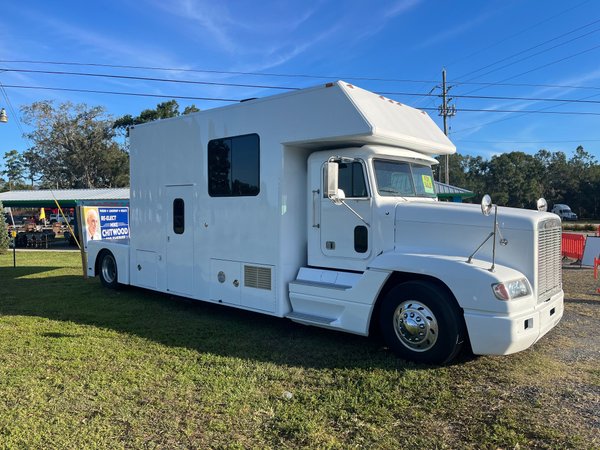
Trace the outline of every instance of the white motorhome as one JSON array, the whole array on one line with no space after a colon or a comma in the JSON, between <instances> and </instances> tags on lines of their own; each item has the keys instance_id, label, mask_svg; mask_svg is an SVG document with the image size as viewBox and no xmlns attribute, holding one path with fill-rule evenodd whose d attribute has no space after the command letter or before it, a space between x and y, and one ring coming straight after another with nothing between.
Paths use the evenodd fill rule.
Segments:
<instances>
[{"instance_id":1,"label":"white motorhome","mask_svg":"<svg viewBox=\"0 0 600 450\"><path fill-rule=\"evenodd\" d=\"M455 153L455 148L426 113L341 81L320 86L131 127L130 241L92 241L88 248L88 275L99 275L105 286L131 285L290 319L298 322L367 336L378 328L391 348L403 358L424 362L442 363L451 360L468 339L474 354L508 354L528 348L557 324L564 313L561 277L561 227L559 218L551 213L496 207L495 214L487 215L493 204L471 205L437 202L431 167L436 161L431 155Z\"/></svg>"}]
</instances>

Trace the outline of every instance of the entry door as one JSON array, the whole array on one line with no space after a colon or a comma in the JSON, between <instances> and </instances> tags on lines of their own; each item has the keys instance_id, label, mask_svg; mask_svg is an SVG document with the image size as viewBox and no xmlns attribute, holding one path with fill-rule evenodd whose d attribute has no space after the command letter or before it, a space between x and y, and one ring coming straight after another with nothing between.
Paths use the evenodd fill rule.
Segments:
<instances>
[{"instance_id":1,"label":"entry door","mask_svg":"<svg viewBox=\"0 0 600 450\"><path fill-rule=\"evenodd\" d=\"M345 193L347 205L363 218L364 222L345 205L337 205L324 195L320 195L320 244L322 253L326 256L353 259L366 259L370 256L371 230L365 223L371 223L371 212L372 206L365 174L365 167L362 162L356 161L355 162L339 164L339 186ZM323 173L322 178L322 192L326 191L326 181Z\"/></svg>"},{"instance_id":2,"label":"entry door","mask_svg":"<svg viewBox=\"0 0 600 450\"><path fill-rule=\"evenodd\" d=\"M166 236L167 241L166 250L167 284L167 290L177 294L191 296L193 292L194 257L193 197L192 186L168 186L166 190L167 194L167 202L166 209L168 213Z\"/></svg>"}]
</instances>

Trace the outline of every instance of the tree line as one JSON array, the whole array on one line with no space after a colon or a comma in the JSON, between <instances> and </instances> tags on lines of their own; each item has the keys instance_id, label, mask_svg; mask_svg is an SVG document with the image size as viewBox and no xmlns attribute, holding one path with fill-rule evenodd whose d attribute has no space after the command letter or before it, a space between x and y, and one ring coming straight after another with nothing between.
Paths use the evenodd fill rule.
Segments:
<instances>
[{"instance_id":1,"label":"tree line","mask_svg":"<svg viewBox=\"0 0 600 450\"><path fill-rule=\"evenodd\" d=\"M179 116L179 104L174 100L158 104L156 108L142 111L139 116L126 115L116 119L108 115L103 107L66 102L56 105L51 101L40 101L21 108L22 120L32 131L24 134L24 138L33 145L25 151L21 153L16 150L10 150L4 153L4 169L0 174L0 190L38 189L79 189L125 187L129 185L129 156L126 135L130 126L155 120ZM186 106L183 115L199 111L195 106Z\"/></svg>"},{"instance_id":2,"label":"tree line","mask_svg":"<svg viewBox=\"0 0 600 450\"><path fill-rule=\"evenodd\" d=\"M51 101L41 101L22 107L22 121L32 130L23 136L32 146L22 153L14 150L4 152L4 169L0 174L0 191L43 188L62 189L124 187L129 186L129 155L126 135L130 126L155 120L168 118L200 111L194 105L188 106L180 114L178 102L172 100L158 104L154 109L143 110L138 116L127 115L114 119L101 107L67 102L56 105ZM545 197L549 204L566 203L582 218L596 218L600 217L600 166L592 155L579 145L570 158L562 151L553 152L543 149L532 155L517 151L497 155L488 160L481 157L457 154L449 156L450 181L452 185L471 190L476 194L475 202L488 192L496 204L533 209L538 197Z\"/></svg>"},{"instance_id":3,"label":"tree line","mask_svg":"<svg viewBox=\"0 0 600 450\"><path fill-rule=\"evenodd\" d=\"M479 156L451 155L449 161L450 184L473 191L476 195L473 200L478 202L485 193L490 194L494 202L499 205L523 208L535 208L537 199L544 197L551 206L557 203L568 204L580 218L598 218L600 214L600 166L595 157L585 150L582 146L578 146L570 158L562 151L551 152L543 148L533 155L518 151L498 154L487 160Z\"/></svg>"}]
</instances>

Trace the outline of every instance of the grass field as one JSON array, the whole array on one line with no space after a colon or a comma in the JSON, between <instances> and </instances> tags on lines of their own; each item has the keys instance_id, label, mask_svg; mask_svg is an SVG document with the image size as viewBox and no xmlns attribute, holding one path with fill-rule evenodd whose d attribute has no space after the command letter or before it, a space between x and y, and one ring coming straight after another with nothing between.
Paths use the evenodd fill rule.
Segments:
<instances>
[{"instance_id":1,"label":"grass field","mask_svg":"<svg viewBox=\"0 0 600 450\"><path fill-rule=\"evenodd\" d=\"M17 269L12 267L12 254L0 256L0 448L111 448L461 448L600 448L600 372L599 339L580 339L582 331L599 333L600 301L594 298L591 272L585 293L569 293L564 321L530 350L506 357L464 357L449 367L428 367L407 363L390 354L380 341L298 325L291 322L204 303L186 301L138 289L104 290L97 279L82 279L79 254L59 252L19 252ZM565 287L572 276L584 277L583 272L565 271Z\"/></svg>"}]
</instances>

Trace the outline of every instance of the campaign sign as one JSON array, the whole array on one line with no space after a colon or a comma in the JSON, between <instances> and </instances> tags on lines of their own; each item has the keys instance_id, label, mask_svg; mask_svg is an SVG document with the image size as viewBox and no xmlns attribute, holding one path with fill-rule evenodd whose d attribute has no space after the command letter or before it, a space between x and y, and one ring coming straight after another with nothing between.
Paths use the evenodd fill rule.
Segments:
<instances>
[{"instance_id":1,"label":"campaign sign","mask_svg":"<svg viewBox=\"0 0 600 450\"><path fill-rule=\"evenodd\" d=\"M129 238L129 207L98 207L98 211L100 228L101 239L124 239Z\"/></svg>"},{"instance_id":2,"label":"campaign sign","mask_svg":"<svg viewBox=\"0 0 600 450\"><path fill-rule=\"evenodd\" d=\"M92 240L103 240L124 239L129 238L129 207L87 207L83 207L84 230L84 246L87 251L87 243Z\"/></svg>"}]
</instances>

